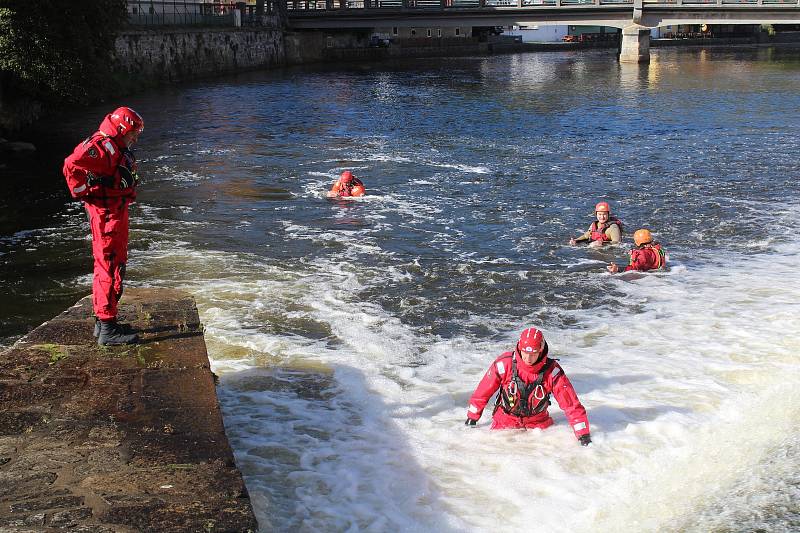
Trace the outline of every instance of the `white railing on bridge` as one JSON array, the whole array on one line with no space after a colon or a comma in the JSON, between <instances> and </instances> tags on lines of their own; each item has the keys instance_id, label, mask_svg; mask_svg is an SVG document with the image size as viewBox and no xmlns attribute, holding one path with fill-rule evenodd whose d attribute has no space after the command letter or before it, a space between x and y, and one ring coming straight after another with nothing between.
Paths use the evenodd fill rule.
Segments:
<instances>
[{"instance_id":1,"label":"white railing on bridge","mask_svg":"<svg viewBox=\"0 0 800 533\"><path fill-rule=\"evenodd\" d=\"M738 5L765 5L774 6L778 5L790 7L796 7L800 6L800 1L796 0L643 0L644 4L669 6L682 5L699 5L706 6L723 5L727 6Z\"/></svg>"},{"instance_id":2,"label":"white railing on bridge","mask_svg":"<svg viewBox=\"0 0 800 533\"><path fill-rule=\"evenodd\" d=\"M348 9L369 10L445 10L463 8L488 8L495 9L571 7L597 7L633 4L634 0L287 0L287 7L290 12L322 10L344 10ZM672 7L679 6L699 6L711 8L715 6L742 6L785 7L800 8L800 0L642 0L645 5Z\"/></svg>"}]
</instances>

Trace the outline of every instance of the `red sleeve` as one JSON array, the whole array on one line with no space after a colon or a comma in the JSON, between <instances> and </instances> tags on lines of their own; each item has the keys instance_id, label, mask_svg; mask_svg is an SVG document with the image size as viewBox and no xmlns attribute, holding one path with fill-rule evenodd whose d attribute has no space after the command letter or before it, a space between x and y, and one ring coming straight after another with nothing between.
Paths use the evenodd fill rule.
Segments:
<instances>
[{"instance_id":1,"label":"red sleeve","mask_svg":"<svg viewBox=\"0 0 800 533\"><path fill-rule=\"evenodd\" d=\"M102 146L100 142L101 138L91 137L76 147L71 155L65 159L63 170L71 195L76 198L84 196L90 191L86 185L87 174L90 172L99 176L106 176L113 175L115 170L115 162Z\"/></svg>"},{"instance_id":2,"label":"red sleeve","mask_svg":"<svg viewBox=\"0 0 800 533\"><path fill-rule=\"evenodd\" d=\"M498 389L501 383L501 375L510 370L510 359L502 357L494 361L481 380L471 397L468 406L467 417L472 420L479 420L486 405L490 399Z\"/></svg>"},{"instance_id":3,"label":"red sleeve","mask_svg":"<svg viewBox=\"0 0 800 533\"><path fill-rule=\"evenodd\" d=\"M558 363L554 363L553 369L548 376L549 387L559 406L565 414L576 436L579 437L590 433L590 428L585 408L581 403L571 383Z\"/></svg>"}]
</instances>

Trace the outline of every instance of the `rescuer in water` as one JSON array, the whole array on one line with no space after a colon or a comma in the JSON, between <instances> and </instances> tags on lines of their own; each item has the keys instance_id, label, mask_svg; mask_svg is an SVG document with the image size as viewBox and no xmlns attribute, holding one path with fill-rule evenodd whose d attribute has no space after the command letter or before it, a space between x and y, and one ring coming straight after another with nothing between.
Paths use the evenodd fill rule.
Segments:
<instances>
[{"instance_id":1,"label":"rescuer in water","mask_svg":"<svg viewBox=\"0 0 800 533\"><path fill-rule=\"evenodd\" d=\"M340 177L334 184L328 193L328 197L352 197L363 196L365 193L365 188L363 182L353 175L351 171L347 170L342 172Z\"/></svg>"},{"instance_id":2,"label":"rescuer in water","mask_svg":"<svg viewBox=\"0 0 800 533\"><path fill-rule=\"evenodd\" d=\"M623 271L647 271L661 269L665 267L668 257L667 253L658 242L654 242L651 232L647 229L639 229L634 234L634 238L635 248L630 251L630 260L629 265ZM619 267L613 262L607 265L607 270L612 273L619 273Z\"/></svg>"},{"instance_id":3,"label":"rescuer in water","mask_svg":"<svg viewBox=\"0 0 800 533\"><path fill-rule=\"evenodd\" d=\"M98 130L75 148L72 154L65 159L63 171L72 197L83 200L91 227L94 270L92 291L94 312L96 317L95 334L100 345L132 344L138 341L137 335L131 333L129 326L117 323L118 302L122 295L127 260L129 228L128 205L135 200L138 178L136 160L131 149L144 129L143 117L130 108L121 106L105 117Z\"/></svg>"},{"instance_id":4,"label":"rescuer in water","mask_svg":"<svg viewBox=\"0 0 800 533\"><path fill-rule=\"evenodd\" d=\"M595 214L596 220L591 224L589 229L579 237L570 239L570 245L574 245L584 242L588 242L590 246L601 246L605 244L616 244L620 243L623 226L621 221L617 218L611 215L609 203L605 202L598 202L595 207Z\"/></svg>"},{"instance_id":5,"label":"rescuer in water","mask_svg":"<svg viewBox=\"0 0 800 533\"><path fill-rule=\"evenodd\" d=\"M554 423L549 414L550 394L554 396L559 406L565 413L575 435L583 446L591 444L590 429L585 407L581 404L573 387L557 361L548 358L548 346L541 331L535 328L528 328L523 331L513 352L505 352L494 361L479 383L469 402L466 425L475 426L490 398L500 389L493 412L491 429L519 429L546 428Z\"/></svg>"}]
</instances>

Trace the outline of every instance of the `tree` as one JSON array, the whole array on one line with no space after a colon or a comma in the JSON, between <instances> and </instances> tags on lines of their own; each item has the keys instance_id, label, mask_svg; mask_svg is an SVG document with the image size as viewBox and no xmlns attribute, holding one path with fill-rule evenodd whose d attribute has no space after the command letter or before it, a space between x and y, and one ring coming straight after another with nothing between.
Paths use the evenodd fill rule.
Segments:
<instances>
[{"instance_id":1,"label":"tree","mask_svg":"<svg viewBox=\"0 0 800 533\"><path fill-rule=\"evenodd\" d=\"M0 80L5 86L5 96L12 94L28 96L48 104L67 102L85 103L97 98L112 87L111 68L110 64L116 33L127 17L125 0L0 0Z\"/></svg>"}]
</instances>

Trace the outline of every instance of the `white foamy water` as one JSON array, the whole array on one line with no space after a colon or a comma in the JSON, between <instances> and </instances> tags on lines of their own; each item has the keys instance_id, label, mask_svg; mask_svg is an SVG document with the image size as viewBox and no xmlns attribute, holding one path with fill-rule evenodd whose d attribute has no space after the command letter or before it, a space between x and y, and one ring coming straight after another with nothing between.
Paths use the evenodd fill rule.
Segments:
<instances>
[{"instance_id":1,"label":"white foamy water","mask_svg":"<svg viewBox=\"0 0 800 533\"><path fill-rule=\"evenodd\" d=\"M605 284L622 306L570 311L550 309L574 321L570 329L544 331L589 413L594 445L580 448L555 403L551 409L557 425L545 431L490 431L488 411L475 430L463 427L467 398L494 357L514 344L517 333L535 320L506 324L506 338L490 340L426 335L356 294L373 284L406 279L395 271L380 272L347 260L313 259L301 272L254 265L255 258L177 251L176 263L198 262L193 271L209 273L188 287L197 297L215 370L221 377L220 393L228 432L264 530L487 531L502 525L529 531L624 531L705 530L720 520L706 512L733 491L759 491L765 480L751 475L791 435L800 407L800 343L794 333L800 325L795 241L758 255L727 253L714 262L629 279L596 272L592 283ZM264 331L264 321L297 323L307 333ZM499 324L495 316L471 316L467 321ZM379 254L364 231L364 254ZM303 238L303 227L286 227L297 238ZM220 269L231 274L219 281Z\"/></svg>"}]
</instances>

